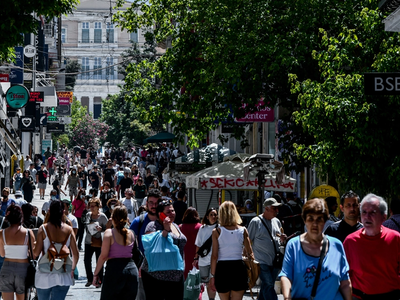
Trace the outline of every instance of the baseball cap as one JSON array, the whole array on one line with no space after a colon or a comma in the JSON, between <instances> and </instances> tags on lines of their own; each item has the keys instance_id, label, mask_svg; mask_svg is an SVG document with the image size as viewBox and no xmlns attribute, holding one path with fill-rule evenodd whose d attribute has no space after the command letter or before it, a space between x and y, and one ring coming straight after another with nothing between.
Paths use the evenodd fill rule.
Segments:
<instances>
[{"instance_id":1,"label":"baseball cap","mask_svg":"<svg viewBox=\"0 0 400 300\"><path fill-rule=\"evenodd\" d=\"M275 198L268 198L264 201L263 205L264 207L271 206L280 206L283 204L278 202L277 201Z\"/></svg>"},{"instance_id":2,"label":"baseball cap","mask_svg":"<svg viewBox=\"0 0 400 300\"><path fill-rule=\"evenodd\" d=\"M16 196L20 196L23 197L23 195L22 191L18 190L17 190L14 195Z\"/></svg>"}]
</instances>

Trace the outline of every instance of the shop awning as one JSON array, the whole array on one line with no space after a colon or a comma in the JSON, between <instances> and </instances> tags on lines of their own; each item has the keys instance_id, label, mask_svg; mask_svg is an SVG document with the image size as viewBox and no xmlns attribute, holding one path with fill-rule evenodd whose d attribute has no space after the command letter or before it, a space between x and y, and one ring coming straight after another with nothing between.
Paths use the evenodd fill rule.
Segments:
<instances>
[{"instance_id":1,"label":"shop awning","mask_svg":"<svg viewBox=\"0 0 400 300\"><path fill-rule=\"evenodd\" d=\"M168 142L172 142L175 137L175 135L169 132L165 131L158 133L155 135L148 138L144 140L144 144L151 143L157 143Z\"/></svg>"}]
</instances>

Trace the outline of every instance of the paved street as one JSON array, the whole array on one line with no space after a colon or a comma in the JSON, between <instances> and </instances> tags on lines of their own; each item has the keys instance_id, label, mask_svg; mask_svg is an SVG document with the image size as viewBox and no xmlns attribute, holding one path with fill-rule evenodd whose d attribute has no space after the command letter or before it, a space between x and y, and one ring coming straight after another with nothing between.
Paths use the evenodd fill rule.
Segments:
<instances>
[{"instance_id":1,"label":"paved street","mask_svg":"<svg viewBox=\"0 0 400 300\"><path fill-rule=\"evenodd\" d=\"M67 295L67 299L77 299L96 300L100 299L100 295L101 289L98 289L92 286L88 288L85 285L87 281L84 265L84 252L80 252L80 256L78 264L79 278L75 283L75 285L70 288ZM40 217L44 217L41 213L41 209L45 201L49 201L49 195L51 190L51 186L47 185L45 200L40 200L39 193L38 189L35 190L34 198L32 204L38 207ZM248 291L242 299L248 300L252 299ZM204 292L202 300L208 300L207 292ZM95 260L93 255L93 263L92 261L93 270L94 272L95 264ZM253 288L253 292L255 293L259 290L257 288ZM280 300L284 299L281 294L278 298ZM218 296L214 299L220 299Z\"/></svg>"}]
</instances>

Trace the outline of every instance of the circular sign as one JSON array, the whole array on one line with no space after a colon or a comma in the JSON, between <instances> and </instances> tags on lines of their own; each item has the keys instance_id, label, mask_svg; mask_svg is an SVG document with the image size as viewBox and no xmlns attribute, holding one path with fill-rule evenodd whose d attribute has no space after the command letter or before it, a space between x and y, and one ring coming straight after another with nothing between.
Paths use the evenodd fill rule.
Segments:
<instances>
[{"instance_id":1,"label":"circular sign","mask_svg":"<svg viewBox=\"0 0 400 300\"><path fill-rule=\"evenodd\" d=\"M340 203L340 196L338 192L335 188L331 186L326 184L321 184L323 185L318 186L312 190L311 195L310 193L309 199L316 198L320 198L325 199L328 197L335 197L338 204L338 207L335 213L336 217L340 212L340 207L339 209Z\"/></svg>"},{"instance_id":2,"label":"circular sign","mask_svg":"<svg viewBox=\"0 0 400 300\"><path fill-rule=\"evenodd\" d=\"M24 47L24 54L26 57L31 58L35 56L36 54L36 48L32 45L28 45Z\"/></svg>"},{"instance_id":3,"label":"circular sign","mask_svg":"<svg viewBox=\"0 0 400 300\"><path fill-rule=\"evenodd\" d=\"M11 108L15 109L19 109L25 107L29 100L29 92L27 88L22 85L16 85L9 88L6 93L6 99L7 103Z\"/></svg>"}]
</instances>

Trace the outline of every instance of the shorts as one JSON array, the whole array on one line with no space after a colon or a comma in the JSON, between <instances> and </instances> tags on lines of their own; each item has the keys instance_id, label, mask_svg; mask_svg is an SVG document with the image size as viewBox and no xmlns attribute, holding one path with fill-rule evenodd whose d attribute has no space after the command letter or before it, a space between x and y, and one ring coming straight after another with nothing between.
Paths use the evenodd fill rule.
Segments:
<instances>
[{"instance_id":1,"label":"shorts","mask_svg":"<svg viewBox=\"0 0 400 300\"><path fill-rule=\"evenodd\" d=\"M209 265L207 266L199 266L200 274L201 278L201 282L204 283L208 283L210 279L210 272L211 266Z\"/></svg>"},{"instance_id":2,"label":"shorts","mask_svg":"<svg viewBox=\"0 0 400 300\"><path fill-rule=\"evenodd\" d=\"M38 188L41 189L46 189L46 183L40 183L39 181L38 186Z\"/></svg>"},{"instance_id":3,"label":"shorts","mask_svg":"<svg viewBox=\"0 0 400 300\"><path fill-rule=\"evenodd\" d=\"M54 168L49 168L49 174L51 177L54 173Z\"/></svg>"},{"instance_id":4,"label":"shorts","mask_svg":"<svg viewBox=\"0 0 400 300\"><path fill-rule=\"evenodd\" d=\"M0 271L0 291L4 293L10 293L25 294L25 280L27 273L27 269L30 263L21 263L6 261L4 261L3 265Z\"/></svg>"},{"instance_id":5,"label":"shorts","mask_svg":"<svg viewBox=\"0 0 400 300\"><path fill-rule=\"evenodd\" d=\"M248 286L248 278L246 266L242 260L232 260L228 261L218 261L217 264L215 274L215 286L218 293L226 293L232 291L240 291L247 290Z\"/></svg>"},{"instance_id":6,"label":"shorts","mask_svg":"<svg viewBox=\"0 0 400 300\"><path fill-rule=\"evenodd\" d=\"M78 193L78 189L76 187L74 188L69 188L69 196L74 196L76 197Z\"/></svg>"}]
</instances>

